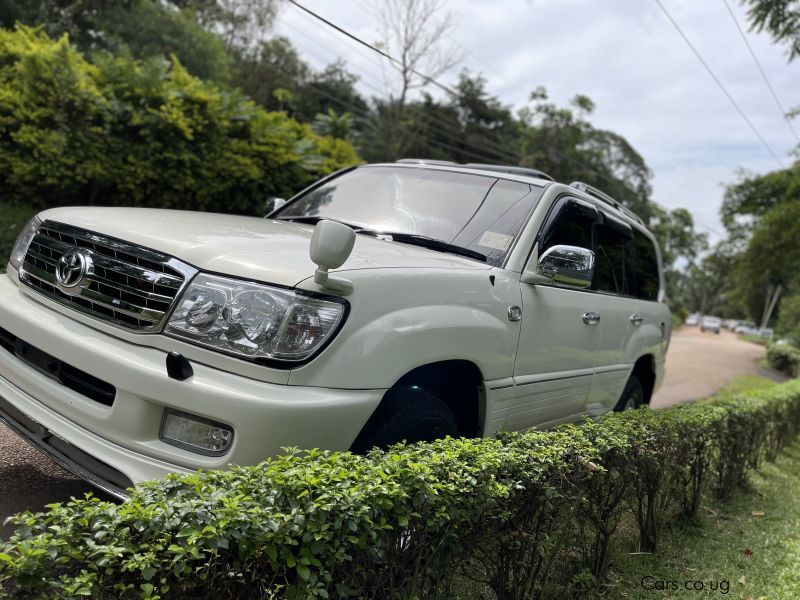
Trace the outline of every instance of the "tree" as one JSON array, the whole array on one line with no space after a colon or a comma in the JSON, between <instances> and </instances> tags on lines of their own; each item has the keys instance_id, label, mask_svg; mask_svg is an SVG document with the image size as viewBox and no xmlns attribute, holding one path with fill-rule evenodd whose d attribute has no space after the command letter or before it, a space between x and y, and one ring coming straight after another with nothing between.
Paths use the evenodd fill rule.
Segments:
<instances>
[{"instance_id":1,"label":"tree","mask_svg":"<svg viewBox=\"0 0 800 600\"><path fill-rule=\"evenodd\" d=\"M388 125L379 127L390 135L385 140L388 157L393 160L403 155L408 138L404 125L406 104L413 89L426 87L458 63L461 58L454 46L446 44L445 39L454 26L454 14L445 10L445 0L386 0L375 5L381 21L382 44L389 54L397 58L398 63L390 63L399 75L399 90L389 95L387 109L377 114L389 120Z\"/></svg>"},{"instance_id":2,"label":"tree","mask_svg":"<svg viewBox=\"0 0 800 600\"><path fill-rule=\"evenodd\" d=\"M736 249L726 242L721 242L701 260L699 264L688 265L687 269L688 273L680 278L679 289L680 301L691 310L703 314L715 314L729 311L731 302L729 295L734 284L734 280L731 274L737 261Z\"/></svg>"},{"instance_id":3,"label":"tree","mask_svg":"<svg viewBox=\"0 0 800 600\"><path fill-rule=\"evenodd\" d=\"M580 180L595 186L612 196L636 212L646 223L652 215L650 199L652 191L651 182L652 174L644 160L623 137L612 132L596 129L587 121L595 105L585 96L578 95L571 101L571 107L560 107L547 101L546 89L539 87L531 95L534 107L521 111L521 117L526 126L522 138L522 165L543 170L558 180L566 182Z\"/></svg>"},{"instance_id":4,"label":"tree","mask_svg":"<svg viewBox=\"0 0 800 600\"><path fill-rule=\"evenodd\" d=\"M428 85L432 79L438 78L460 62L461 56L453 45L445 45L444 40L454 27L454 14L445 10L445 0L386 0L376 5L380 14L382 30L384 37L383 43L390 54L398 58L400 65L392 63L400 77L400 90L398 96L398 106L404 107L410 90Z\"/></svg>"},{"instance_id":5,"label":"tree","mask_svg":"<svg viewBox=\"0 0 800 600\"><path fill-rule=\"evenodd\" d=\"M352 140L354 127L354 120L350 113L337 114L332 108L329 108L326 114L317 114L312 125L312 129L317 133L321 135L337 139Z\"/></svg>"},{"instance_id":6,"label":"tree","mask_svg":"<svg viewBox=\"0 0 800 600\"><path fill-rule=\"evenodd\" d=\"M246 55L257 49L260 43L266 40L266 36L271 30L280 7L279 0L169 0L173 4L193 10L196 14L201 25L209 31L215 33L223 40L228 51Z\"/></svg>"},{"instance_id":7,"label":"tree","mask_svg":"<svg viewBox=\"0 0 800 600\"><path fill-rule=\"evenodd\" d=\"M129 53L136 58L145 59L156 56L169 60L174 55L193 75L218 82L226 82L229 76L231 61L220 38L202 27L191 8L182 7L181 1L137 0L29 0L4 3L0 12L0 27L13 28L16 22L41 27L52 37L57 38L66 33L81 52L89 54L99 51L107 51L118 54Z\"/></svg>"},{"instance_id":8,"label":"tree","mask_svg":"<svg viewBox=\"0 0 800 600\"><path fill-rule=\"evenodd\" d=\"M291 113L303 82L307 79L311 71L310 67L301 59L297 51L286 37L277 37L260 43L257 52L240 55L236 63L233 84L260 105L271 110L286 110ZM277 98L274 92L279 89L289 91L293 101L287 106L285 100Z\"/></svg>"},{"instance_id":9,"label":"tree","mask_svg":"<svg viewBox=\"0 0 800 600\"><path fill-rule=\"evenodd\" d=\"M787 292L796 291L800 278L797 267L800 262L800 201L779 203L766 211L762 216L753 230L752 236L737 267L736 277L738 293L748 308L751 315L764 326L768 324L780 298Z\"/></svg>"},{"instance_id":10,"label":"tree","mask_svg":"<svg viewBox=\"0 0 800 600\"><path fill-rule=\"evenodd\" d=\"M779 306L779 319L777 325L778 331L783 335L791 338L794 344L800 344L800 294L794 294L796 295L784 297Z\"/></svg>"},{"instance_id":11,"label":"tree","mask_svg":"<svg viewBox=\"0 0 800 600\"><path fill-rule=\"evenodd\" d=\"M723 223L731 234L737 234L749 232L761 216L776 205L786 202L796 201L800 196L800 162L788 168L771 172L764 175L752 176L740 171L739 181L727 187L725 191L721 212Z\"/></svg>"},{"instance_id":12,"label":"tree","mask_svg":"<svg viewBox=\"0 0 800 600\"><path fill-rule=\"evenodd\" d=\"M299 94L295 117L303 121L313 121L318 114L327 114L331 110L338 114L351 113L364 116L370 111L369 103L355 90L358 77L346 70L346 63L340 59L320 71L311 71L299 86Z\"/></svg>"},{"instance_id":13,"label":"tree","mask_svg":"<svg viewBox=\"0 0 800 600\"><path fill-rule=\"evenodd\" d=\"M745 4L749 5L748 17L752 27L757 31L767 31L776 42L787 44L789 48L788 54L790 61L800 56L800 4L795 0L745 0Z\"/></svg>"},{"instance_id":14,"label":"tree","mask_svg":"<svg viewBox=\"0 0 800 600\"><path fill-rule=\"evenodd\" d=\"M348 141L321 136L281 112L267 112L235 91L198 79L187 72L176 59L171 63L157 57L144 61L99 52L91 64L65 37L54 41L43 32L21 26L17 31L0 30L0 186L4 200L43 207L68 204L112 204L258 214L267 196L285 196L337 169L357 163L359 159Z\"/></svg>"},{"instance_id":15,"label":"tree","mask_svg":"<svg viewBox=\"0 0 800 600\"><path fill-rule=\"evenodd\" d=\"M686 271L696 267L695 262L702 252L708 249L707 235L696 231L691 213L687 209L680 208L669 211L660 206L653 204L652 208L653 214L649 227L659 242L665 271L667 297L674 309L686 303L683 288L688 279L683 275Z\"/></svg>"}]
</instances>

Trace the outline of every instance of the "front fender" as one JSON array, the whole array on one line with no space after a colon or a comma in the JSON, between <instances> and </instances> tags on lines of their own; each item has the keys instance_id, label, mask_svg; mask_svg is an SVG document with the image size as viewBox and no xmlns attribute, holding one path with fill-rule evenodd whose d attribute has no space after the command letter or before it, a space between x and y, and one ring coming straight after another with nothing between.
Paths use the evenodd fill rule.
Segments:
<instances>
[{"instance_id":1,"label":"front fender","mask_svg":"<svg viewBox=\"0 0 800 600\"><path fill-rule=\"evenodd\" d=\"M394 292L376 285L352 295L350 317L339 335L321 355L306 365L292 371L289 384L354 389L389 388L406 373L419 366L446 360L465 360L475 363L486 381L512 376L519 335L519 323L509 321L507 315L508 305L519 302L519 285L517 280L515 302L513 281L501 281L499 276L495 285L481 285L461 288L457 294L439 279L437 288L413 286L418 292L410 298L407 286ZM444 295L456 300L447 302L431 297Z\"/></svg>"}]
</instances>

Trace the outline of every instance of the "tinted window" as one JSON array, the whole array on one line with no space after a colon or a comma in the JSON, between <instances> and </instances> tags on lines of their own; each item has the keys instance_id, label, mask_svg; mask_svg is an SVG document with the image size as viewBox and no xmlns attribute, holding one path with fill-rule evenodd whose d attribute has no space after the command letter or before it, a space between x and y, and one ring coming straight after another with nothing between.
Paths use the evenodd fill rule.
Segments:
<instances>
[{"instance_id":1,"label":"tinted window","mask_svg":"<svg viewBox=\"0 0 800 600\"><path fill-rule=\"evenodd\" d=\"M657 300L660 286L657 256L655 247L649 238L643 233L636 229L633 229L633 249L635 264L635 285L634 295L640 298L648 300Z\"/></svg>"},{"instance_id":2,"label":"tinted window","mask_svg":"<svg viewBox=\"0 0 800 600\"><path fill-rule=\"evenodd\" d=\"M582 205L568 199L558 201L548 219L552 223L546 223L540 251L540 255L549 248L558 245L566 245L575 246L587 249L592 249L592 231L596 218L596 213Z\"/></svg>"},{"instance_id":3,"label":"tinted window","mask_svg":"<svg viewBox=\"0 0 800 600\"><path fill-rule=\"evenodd\" d=\"M490 264L500 266L540 195L541 188L486 176L420 168L396 167L364 167L344 174L316 188L289 204L277 213L276 218L321 217L336 220L358 227L383 232L406 233L433 238L477 251L487 256Z\"/></svg>"},{"instance_id":4,"label":"tinted window","mask_svg":"<svg viewBox=\"0 0 800 600\"><path fill-rule=\"evenodd\" d=\"M623 295L632 295L633 289L631 259L630 252L627 248L631 236L629 231L599 223L596 227L595 267L593 289Z\"/></svg>"}]
</instances>

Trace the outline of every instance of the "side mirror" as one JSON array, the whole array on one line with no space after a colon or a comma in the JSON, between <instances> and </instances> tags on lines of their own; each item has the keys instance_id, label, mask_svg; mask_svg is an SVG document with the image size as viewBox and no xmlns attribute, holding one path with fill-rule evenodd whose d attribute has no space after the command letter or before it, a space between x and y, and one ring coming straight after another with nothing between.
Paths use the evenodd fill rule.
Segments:
<instances>
[{"instance_id":1,"label":"side mirror","mask_svg":"<svg viewBox=\"0 0 800 600\"><path fill-rule=\"evenodd\" d=\"M328 271L342 266L349 257L353 249L356 235L352 228L339 222L323 219L316 224L311 240L310 249L310 258L318 267L315 273L314 280L320 287L344 293L352 292L352 282L339 278L330 277Z\"/></svg>"},{"instance_id":2,"label":"side mirror","mask_svg":"<svg viewBox=\"0 0 800 600\"><path fill-rule=\"evenodd\" d=\"M575 246L557 245L546 250L539 258L535 272L532 277L526 278L528 283L548 283L569 286L584 289L590 287L593 280L595 255L591 250Z\"/></svg>"},{"instance_id":3,"label":"side mirror","mask_svg":"<svg viewBox=\"0 0 800 600\"><path fill-rule=\"evenodd\" d=\"M265 200L264 209L264 215L266 219L269 215L273 212L281 207L286 204L287 200L279 197L271 197Z\"/></svg>"}]
</instances>

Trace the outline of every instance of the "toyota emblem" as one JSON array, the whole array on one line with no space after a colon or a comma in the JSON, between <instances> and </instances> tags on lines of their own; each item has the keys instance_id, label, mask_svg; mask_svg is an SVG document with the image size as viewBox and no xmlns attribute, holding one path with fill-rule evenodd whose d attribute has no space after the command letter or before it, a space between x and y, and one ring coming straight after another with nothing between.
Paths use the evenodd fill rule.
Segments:
<instances>
[{"instance_id":1,"label":"toyota emblem","mask_svg":"<svg viewBox=\"0 0 800 600\"><path fill-rule=\"evenodd\" d=\"M56 280L59 286L64 292L73 294L81 292L74 289L81 284L89 273L91 265L91 259L89 255L82 251L78 250L72 250L64 254L59 260L56 267Z\"/></svg>"}]
</instances>

